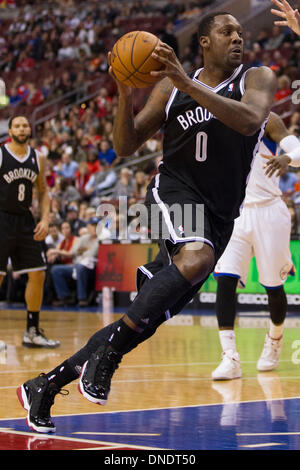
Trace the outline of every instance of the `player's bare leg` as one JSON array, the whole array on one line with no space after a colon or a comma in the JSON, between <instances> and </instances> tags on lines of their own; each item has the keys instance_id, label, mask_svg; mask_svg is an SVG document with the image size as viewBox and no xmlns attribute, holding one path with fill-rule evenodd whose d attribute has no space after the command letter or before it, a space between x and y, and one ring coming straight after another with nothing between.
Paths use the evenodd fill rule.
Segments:
<instances>
[{"instance_id":1,"label":"player's bare leg","mask_svg":"<svg viewBox=\"0 0 300 470\"><path fill-rule=\"evenodd\" d=\"M39 328L39 319L43 296L43 291L45 276L44 270L40 270L36 271L32 271L28 273L28 280L25 291L25 300L27 308L27 326L26 331L24 334L22 344L27 347L36 348L44 347L45 348L55 348L59 346L60 342L46 338L42 329Z\"/></svg>"},{"instance_id":2,"label":"player's bare leg","mask_svg":"<svg viewBox=\"0 0 300 470\"><path fill-rule=\"evenodd\" d=\"M0 340L0 353L4 351L5 351L6 347L6 345L4 341ZM2 275L0 275L0 286L1 286L3 279L4 276Z\"/></svg>"}]
</instances>

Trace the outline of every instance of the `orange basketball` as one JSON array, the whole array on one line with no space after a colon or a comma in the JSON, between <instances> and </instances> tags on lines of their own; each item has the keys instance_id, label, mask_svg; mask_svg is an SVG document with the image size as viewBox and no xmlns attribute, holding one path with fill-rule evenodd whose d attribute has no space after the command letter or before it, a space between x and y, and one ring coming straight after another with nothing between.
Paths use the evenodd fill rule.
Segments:
<instances>
[{"instance_id":1,"label":"orange basketball","mask_svg":"<svg viewBox=\"0 0 300 470\"><path fill-rule=\"evenodd\" d=\"M164 65L152 58L152 53L161 40L154 35L145 31L134 31L125 34L114 44L111 55L110 64L117 79L126 85L132 88L145 88L151 86L156 83L159 79L150 75L150 72L160 70Z\"/></svg>"}]
</instances>

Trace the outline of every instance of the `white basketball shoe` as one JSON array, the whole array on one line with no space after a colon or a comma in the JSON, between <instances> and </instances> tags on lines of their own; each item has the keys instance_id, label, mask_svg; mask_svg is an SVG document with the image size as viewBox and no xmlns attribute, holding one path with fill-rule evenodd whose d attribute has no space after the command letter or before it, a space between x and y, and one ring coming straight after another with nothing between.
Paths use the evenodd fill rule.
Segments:
<instances>
[{"instance_id":1,"label":"white basketball shoe","mask_svg":"<svg viewBox=\"0 0 300 470\"><path fill-rule=\"evenodd\" d=\"M241 366L240 361L240 357L238 352L233 350L227 350L222 353L222 360L220 364L212 373L212 380L229 380L239 378L242 376Z\"/></svg>"},{"instance_id":2,"label":"white basketball shoe","mask_svg":"<svg viewBox=\"0 0 300 470\"><path fill-rule=\"evenodd\" d=\"M257 363L257 369L260 371L270 371L276 368L279 362L280 355L282 347L282 342L283 338L276 339L272 339L267 332L265 339L264 347L261 355Z\"/></svg>"}]
</instances>

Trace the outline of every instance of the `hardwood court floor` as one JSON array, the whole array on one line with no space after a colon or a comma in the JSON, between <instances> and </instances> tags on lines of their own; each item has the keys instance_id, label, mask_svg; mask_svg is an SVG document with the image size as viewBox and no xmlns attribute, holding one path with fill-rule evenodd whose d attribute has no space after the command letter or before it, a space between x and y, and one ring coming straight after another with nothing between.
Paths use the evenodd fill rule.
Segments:
<instances>
[{"instance_id":1,"label":"hardwood court floor","mask_svg":"<svg viewBox=\"0 0 300 470\"><path fill-rule=\"evenodd\" d=\"M66 387L70 392L68 396L57 395L52 413L57 418L57 423L63 422L63 417L69 417L69 431L73 435L85 429L85 437L91 433L94 439L100 424L88 424L88 418L101 416L101 423L105 423L105 436L113 429L114 438L106 437L106 442L115 442L125 415L124 427L128 430L130 415L130 433L121 439L122 444L126 443L142 421L146 440L130 441L130 445L140 445L153 448L199 448L224 448L224 427L216 434L214 444L204 432L211 433L213 415L219 423L230 423L234 418L241 422L242 413L246 413L252 425L245 429L244 425L235 430L234 436L257 433L263 428L263 435L273 433L274 417L288 425L289 416L297 416L299 421L280 433L296 436L292 443L279 443L269 438L265 444L260 440L254 446L280 445L286 448L300 448L300 394L299 379L300 347L299 318L295 317L288 320L284 335L284 344L279 365L276 371L265 373L257 373L256 362L262 350L268 319L241 320L236 330L237 343L241 358L243 373L242 379L231 381L213 382L210 377L212 370L219 364L221 351L214 317L183 314L163 325L153 337L125 356L120 367L115 373L108 402L104 408L88 402L79 394L76 381ZM61 346L53 350L24 348L21 344L25 323L25 310L1 310L0 315L0 338L8 344L6 353L0 356L0 449L7 448L7 441L4 436L9 430L19 436L31 431L25 425L26 413L17 400L16 388L25 381L43 372L47 372L59 364L83 346L88 339L95 331L119 318L122 314L106 314L84 311L42 311L40 323L47 336L61 341ZM187 437L187 441L171 439L172 429L194 420L198 412L202 422L207 419L206 428L201 428L204 434L199 441L199 435ZM58 436L63 435L64 425L57 424L57 434L52 439L58 446ZM240 448L229 435L227 448ZM269 429L265 427L264 412L271 416ZM153 444L153 435L166 436ZM261 407L253 410L255 402ZM258 417L263 420L260 424L255 421Z\"/></svg>"}]
</instances>

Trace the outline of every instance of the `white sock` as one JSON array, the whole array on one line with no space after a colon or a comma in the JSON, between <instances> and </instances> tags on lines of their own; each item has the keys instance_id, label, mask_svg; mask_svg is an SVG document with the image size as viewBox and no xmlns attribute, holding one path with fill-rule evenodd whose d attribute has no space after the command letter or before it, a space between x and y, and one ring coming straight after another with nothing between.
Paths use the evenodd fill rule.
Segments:
<instances>
[{"instance_id":1,"label":"white sock","mask_svg":"<svg viewBox=\"0 0 300 470\"><path fill-rule=\"evenodd\" d=\"M234 330L219 330L219 336L221 344L222 350L225 351L230 349L231 350L236 351L235 334Z\"/></svg>"},{"instance_id":2,"label":"white sock","mask_svg":"<svg viewBox=\"0 0 300 470\"><path fill-rule=\"evenodd\" d=\"M270 320L269 336L273 339L280 339L283 333L284 327L284 323L283 323L280 325L276 325Z\"/></svg>"}]
</instances>

